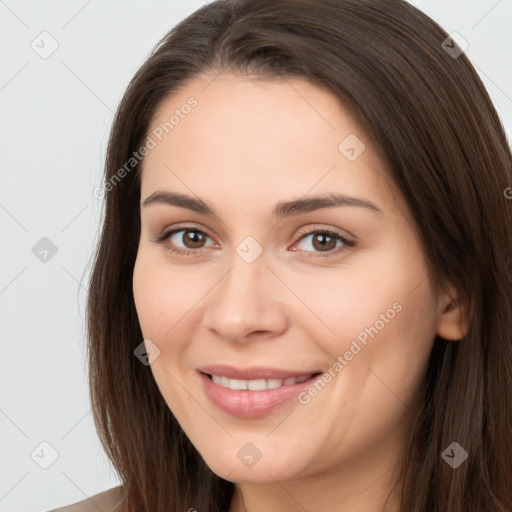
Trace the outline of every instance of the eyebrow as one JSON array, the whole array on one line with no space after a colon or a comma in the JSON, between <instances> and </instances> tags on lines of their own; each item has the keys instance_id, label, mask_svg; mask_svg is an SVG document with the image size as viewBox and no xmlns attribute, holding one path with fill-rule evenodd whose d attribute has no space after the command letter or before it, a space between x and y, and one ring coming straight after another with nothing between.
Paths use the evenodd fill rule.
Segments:
<instances>
[{"instance_id":1,"label":"eyebrow","mask_svg":"<svg viewBox=\"0 0 512 512\"><path fill-rule=\"evenodd\" d=\"M374 203L369 200L337 193L329 193L321 196L315 196L277 203L273 211L273 217L278 219L290 216L308 213L319 209L345 206L352 207L364 208L379 214L384 213ZM217 213L214 207L206 201L183 194L158 190L149 196L141 203L144 208L156 204L162 204L181 207L194 211L201 214L217 216Z\"/></svg>"}]
</instances>

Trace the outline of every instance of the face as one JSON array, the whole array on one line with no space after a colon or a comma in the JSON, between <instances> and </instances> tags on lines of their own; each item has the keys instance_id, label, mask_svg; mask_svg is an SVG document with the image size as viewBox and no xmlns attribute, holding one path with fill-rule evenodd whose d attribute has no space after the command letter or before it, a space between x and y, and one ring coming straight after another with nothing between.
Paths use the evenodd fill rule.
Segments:
<instances>
[{"instance_id":1,"label":"face","mask_svg":"<svg viewBox=\"0 0 512 512\"><path fill-rule=\"evenodd\" d=\"M433 288L407 206L392 188L388 171L374 146L344 106L330 93L298 78L267 81L225 75L194 80L162 103L148 132L155 144L144 159L141 186L141 234L133 277L134 298L143 335L160 350L150 367L162 395L188 437L214 472L233 482L270 482L362 471L366 464L389 460L400 450L421 392L424 373L443 309Z\"/></svg>"}]
</instances>

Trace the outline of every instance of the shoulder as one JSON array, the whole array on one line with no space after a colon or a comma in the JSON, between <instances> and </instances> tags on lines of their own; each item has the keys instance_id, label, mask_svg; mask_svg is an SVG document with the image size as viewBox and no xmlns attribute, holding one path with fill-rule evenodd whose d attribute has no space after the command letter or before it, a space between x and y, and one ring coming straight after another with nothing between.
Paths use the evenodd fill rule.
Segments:
<instances>
[{"instance_id":1,"label":"shoulder","mask_svg":"<svg viewBox=\"0 0 512 512\"><path fill-rule=\"evenodd\" d=\"M98 512L98 510L105 512L118 512L122 495L121 486L119 486L97 494L79 502L70 505L55 509L49 512Z\"/></svg>"}]
</instances>

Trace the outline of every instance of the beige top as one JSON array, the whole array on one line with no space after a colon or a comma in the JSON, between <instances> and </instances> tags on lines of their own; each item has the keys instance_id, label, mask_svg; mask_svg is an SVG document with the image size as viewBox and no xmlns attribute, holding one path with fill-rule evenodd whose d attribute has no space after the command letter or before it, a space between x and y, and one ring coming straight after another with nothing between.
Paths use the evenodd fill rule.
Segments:
<instances>
[{"instance_id":1,"label":"beige top","mask_svg":"<svg viewBox=\"0 0 512 512\"><path fill-rule=\"evenodd\" d=\"M117 512L121 499L121 492L120 494L121 487L119 486L97 494L79 502L50 511L53 512Z\"/></svg>"}]
</instances>

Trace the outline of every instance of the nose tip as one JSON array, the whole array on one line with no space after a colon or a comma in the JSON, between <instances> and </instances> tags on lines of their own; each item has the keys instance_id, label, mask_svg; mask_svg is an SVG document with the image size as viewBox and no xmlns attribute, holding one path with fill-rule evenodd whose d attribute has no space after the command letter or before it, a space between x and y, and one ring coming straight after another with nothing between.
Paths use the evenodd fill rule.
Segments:
<instances>
[{"instance_id":1,"label":"nose tip","mask_svg":"<svg viewBox=\"0 0 512 512\"><path fill-rule=\"evenodd\" d=\"M233 265L214 288L205 306L205 310L202 320L205 327L220 338L237 342L244 340L260 339L266 335L271 336L286 329L287 318L276 292L276 278L268 269L263 258L258 257L249 263L242 257L233 258ZM251 241L246 242L253 256L255 245L251 246Z\"/></svg>"}]
</instances>

